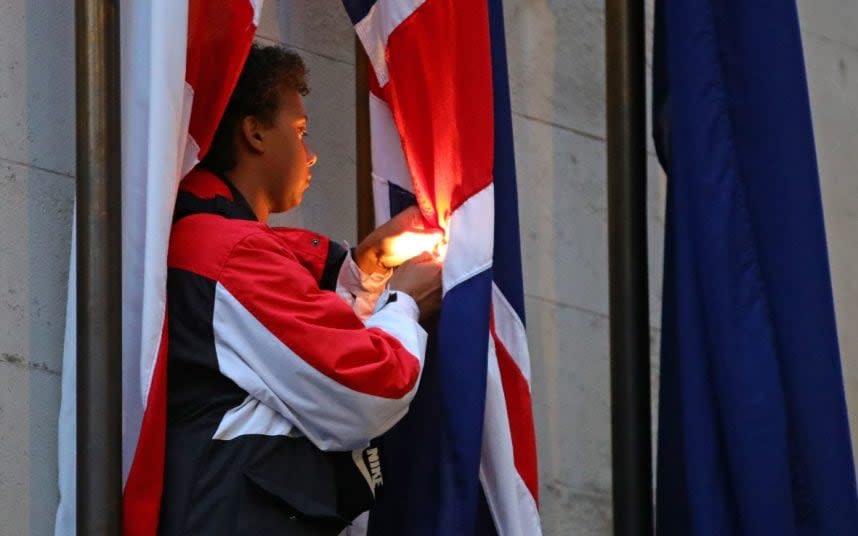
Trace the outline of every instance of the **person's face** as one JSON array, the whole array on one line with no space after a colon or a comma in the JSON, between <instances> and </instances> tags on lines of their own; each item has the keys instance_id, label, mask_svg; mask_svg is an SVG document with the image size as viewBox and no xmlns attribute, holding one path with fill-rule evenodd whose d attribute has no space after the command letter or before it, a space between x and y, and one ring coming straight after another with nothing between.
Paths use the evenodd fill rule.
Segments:
<instances>
[{"instance_id":1,"label":"person's face","mask_svg":"<svg viewBox=\"0 0 858 536\"><path fill-rule=\"evenodd\" d=\"M293 90L283 90L280 96L279 108L271 125L263 128L265 143L265 156L267 167L270 172L268 179L268 191L272 212L282 212L290 209L301 203L304 193L309 186L311 178L311 167L317 162L317 156L305 142L308 126L308 119L304 110L302 98L298 92Z\"/></svg>"}]
</instances>

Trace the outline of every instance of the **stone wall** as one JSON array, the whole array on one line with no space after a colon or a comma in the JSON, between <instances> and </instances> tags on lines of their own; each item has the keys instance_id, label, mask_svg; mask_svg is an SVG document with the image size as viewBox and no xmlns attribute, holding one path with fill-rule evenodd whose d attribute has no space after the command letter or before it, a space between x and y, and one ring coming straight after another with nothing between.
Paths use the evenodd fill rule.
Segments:
<instances>
[{"instance_id":1,"label":"stone wall","mask_svg":"<svg viewBox=\"0 0 858 536\"><path fill-rule=\"evenodd\" d=\"M0 536L43 535L52 534L57 501L57 430L66 292L74 191L75 150L74 83L74 21L73 2L55 2L48 0L1 0L0 5L0 521Z\"/></svg>"}]
</instances>

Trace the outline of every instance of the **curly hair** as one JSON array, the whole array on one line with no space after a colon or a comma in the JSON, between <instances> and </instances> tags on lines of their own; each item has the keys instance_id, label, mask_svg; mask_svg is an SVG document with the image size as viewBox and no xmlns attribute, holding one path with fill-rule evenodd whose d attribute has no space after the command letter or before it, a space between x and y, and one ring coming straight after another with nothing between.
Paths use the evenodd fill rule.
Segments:
<instances>
[{"instance_id":1,"label":"curly hair","mask_svg":"<svg viewBox=\"0 0 858 536\"><path fill-rule=\"evenodd\" d=\"M296 53L278 46L263 46L253 43L241 74L216 131L210 149L199 165L218 174L233 168L237 162L237 149L234 136L236 128L245 117L253 116L268 126L273 122L279 107L279 94L284 89L291 89L304 96L310 92L305 79L307 72L303 59Z\"/></svg>"}]
</instances>

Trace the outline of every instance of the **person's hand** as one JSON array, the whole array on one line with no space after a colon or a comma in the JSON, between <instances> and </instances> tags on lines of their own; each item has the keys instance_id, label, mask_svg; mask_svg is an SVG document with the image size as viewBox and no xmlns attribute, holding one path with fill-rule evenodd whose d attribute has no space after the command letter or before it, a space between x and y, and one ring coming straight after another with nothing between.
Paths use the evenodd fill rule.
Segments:
<instances>
[{"instance_id":1,"label":"person's hand","mask_svg":"<svg viewBox=\"0 0 858 536\"><path fill-rule=\"evenodd\" d=\"M422 320L440 311L442 293L441 274L441 263L430 253L424 253L407 261L395 270L389 282L389 289L406 293L414 299L418 306Z\"/></svg>"},{"instance_id":2,"label":"person's hand","mask_svg":"<svg viewBox=\"0 0 858 536\"><path fill-rule=\"evenodd\" d=\"M368 235L355 249L355 261L364 273L383 272L400 265L406 261L426 251L431 251L443 238L442 230L435 229L426 229L423 217L417 207L409 207Z\"/></svg>"}]
</instances>

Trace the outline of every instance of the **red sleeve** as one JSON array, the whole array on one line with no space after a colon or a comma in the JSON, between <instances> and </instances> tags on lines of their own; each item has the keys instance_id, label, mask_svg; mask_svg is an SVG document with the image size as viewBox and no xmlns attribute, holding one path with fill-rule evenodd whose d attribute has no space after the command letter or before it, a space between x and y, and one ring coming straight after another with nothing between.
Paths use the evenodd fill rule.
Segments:
<instances>
[{"instance_id":1,"label":"red sleeve","mask_svg":"<svg viewBox=\"0 0 858 536\"><path fill-rule=\"evenodd\" d=\"M334 290L339 272L348 252L344 247L322 235L307 230L286 228L273 228L271 230L300 264L306 268L312 274L320 288L327 290Z\"/></svg>"},{"instance_id":2,"label":"red sleeve","mask_svg":"<svg viewBox=\"0 0 858 536\"><path fill-rule=\"evenodd\" d=\"M293 244L275 231L256 233L242 240L232 251L218 279L215 299L214 324L217 354L222 371L250 393L286 416L323 449L355 448L390 427L404 414L417 386L425 347L425 333L416 322L415 314L408 314L394 307L380 313L374 328L367 328L335 293L320 289L313 270L319 263L306 262L314 257L305 254L303 264L292 251ZM320 240L318 260L326 256Z\"/></svg>"}]
</instances>

